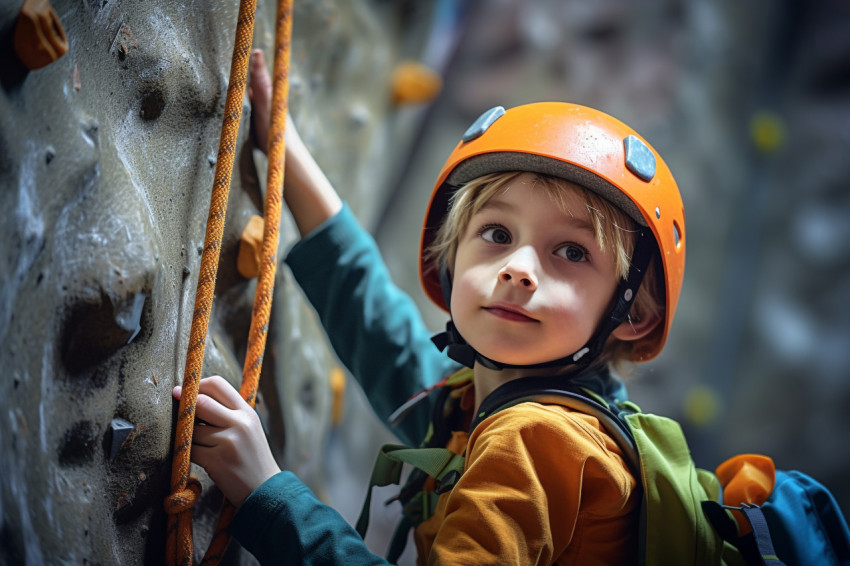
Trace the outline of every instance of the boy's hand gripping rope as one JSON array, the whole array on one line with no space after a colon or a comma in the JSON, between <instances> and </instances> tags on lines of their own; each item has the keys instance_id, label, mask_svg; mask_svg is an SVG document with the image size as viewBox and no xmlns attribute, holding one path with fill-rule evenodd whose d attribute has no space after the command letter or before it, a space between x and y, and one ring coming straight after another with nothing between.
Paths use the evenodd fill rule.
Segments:
<instances>
[{"instance_id":1,"label":"boy's hand gripping rope","mask_svg":"<svg viewBox=\"0 0 850 566\"><path fill-rule=\"evenodd\" d=\"M253 35L256 0L241 0L240 5L217 162L211 199L182 388L175 439L170 495L164 500L168 521L166 548L166 562L172 566L191 566L193 553L192 512L201 490L198 480L189 476L191 446L197 397L204 356L205 344L215 285L231 178ZM285 149L284 139L289 85L288 80L291 27L292 0L279 0L277 10L271 118L268 146L268 171L264 215L262 258L255 295L246 357L240 394L250 405L254 406L267 334L276 270ZM218 564L229 542L226 531L235 510L229 502L225 502L214 536L202 564Z\"/></svg>"}]
</instances>

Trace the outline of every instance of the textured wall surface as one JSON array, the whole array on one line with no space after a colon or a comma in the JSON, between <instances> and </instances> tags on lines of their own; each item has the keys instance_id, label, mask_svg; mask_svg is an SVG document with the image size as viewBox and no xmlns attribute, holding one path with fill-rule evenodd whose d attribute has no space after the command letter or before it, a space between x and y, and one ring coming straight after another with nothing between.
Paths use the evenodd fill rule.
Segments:
<instances>
[{"instance_id":1,"label":"textured wall surface","mask_svg":"<svg viewBox=\"0 0 850 566\"><path fill-rule=\"evenodd\" d=\"M227 84L238 3L231 1L176 1L84 0L53 3L69 42L69 53L44 69L28 72L14 61L8 34L18 12L4 9L0 118L0 208L7 214L0 226L0 363L5 373L0 383L0 564L156 564L162 561L165 534L162 501L168 491L173 412L171 388L181 380ZM417 113L393 106L389 77L399 60L417 56L427 38L431 11L406 2L386 3L295 2L290 108L303 136L335 184L367 223L393 170L395 154L404 154ZM281 269L260 405L277 455L322 495L325 448L332 402L328 379L336 364L298 291ZM237 275L235 258L240 234L252 214L260 213L264 174L247 141L249 108L246 103L240 135L240 156L234 172L204 371L239 381L255 284ZM216 490L207 489L198 509L196 546L205 546L218 503ZM260 2L254 43L270 52L274 3ZM294 228L284 220L282 253L293 240Z\"/></svg>"}]
</instances>

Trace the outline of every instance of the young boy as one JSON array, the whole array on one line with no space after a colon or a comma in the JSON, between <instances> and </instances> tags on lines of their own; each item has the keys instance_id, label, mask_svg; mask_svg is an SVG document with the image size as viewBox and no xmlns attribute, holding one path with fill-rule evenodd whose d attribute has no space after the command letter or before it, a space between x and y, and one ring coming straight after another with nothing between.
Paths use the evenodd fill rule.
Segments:
<instances>
[{"instance_id":1,"label":"young boy","mask_svg":"<svg viewBox=\"0 0 850 566\"><path fill-rule=\"evenodd\" d=\"M540 103L487 112L467 130L439 175L426 216L420 252L422 282L429 297L452 316L446 332L434 340L448 355L435 348L411 300L392 284L375 245L339 199L291 127L287 128L286 201L303 236L286 261L317 311L337 353L362 386L378 415L385 419L408 398L457 371L460 363L471 367L472 383L454 392L467 416L449 428L448 448L465 455L465 469L453 489L440 495L434 514L414 532L420 563L625 564L637 561L639 489L619 447L596 418L555 404L525 402L487 416L470 434L466 427L487 396L505 384L540 376L557 376L566 384L579 385L608 400L623 400L626 390L608 368L617 363L652 360L662 348L674 314L684 267L683 207L675 182L661 158L627 126L595 110L566 103ZM278 470L255 414L221 377L202 380L196 415L207 424L196 427L192 456L239 509L230 532L263 563L381 563L340 515L318 501L293 474ZM395 431L402 440L414 446L425 436L432 409L418 405ZM262 59L255 56L253 105L263 112Z\"/></svg>"}]
</instances>

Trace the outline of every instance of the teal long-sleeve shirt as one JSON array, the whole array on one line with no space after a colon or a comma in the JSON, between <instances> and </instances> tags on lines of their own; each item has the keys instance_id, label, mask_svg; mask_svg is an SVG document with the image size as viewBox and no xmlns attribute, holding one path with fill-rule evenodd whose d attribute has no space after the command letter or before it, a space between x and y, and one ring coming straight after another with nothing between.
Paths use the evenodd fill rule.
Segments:
<instances>
[{"instance_id":1,"label":"teal long-sleeve shirt","mask_svg":"<svg viewBox=\"0 0 850 566\"><path fill-rule=\"evenodd\" d=\"M317 312L338 356L362 386L378 416L386 422L390 414L413 395L433 385L460 368L431 343L430 336L413 301L393 284L374 241L359 225L348 207L344 206L340 212L294 246L286 260L296 279ZM291 472L280 472L247 497L229 528L234 537L264 564L385 564L384 559L370 552L354 529L335 510L324 504ZM431 408L420 402L393 431L408 445L418 446L430 425ZM627 399L625 389L620 381L605 371L572 378L576 383L589 388L611 401Z\"/></svg>"},{"instance_id":2,"label":"teal long-sleeve shirt","mask_svg":"<svg viewBox=\"0 0 850 566\"><path fill-rule=\"evenodd\" d=\"M374 241L359 225L349 208L345 205L342 210L295 245L285 260L294 276L317 312L339 359L359 382L378 416L386 422L391 413L413 395L433 385L460 367L431 344L430 334L411 298L393 284ZM339 513L323 503L291 472L282 472L266 482L246 499L230 527L232 535L264 564L378 564L386 562L369 551L358 534ZM430 419L430 409L423 404L406 417L394 431L403 442L416 446L424 438Z\"/></svg>"},{"instance_id":3,"label":"teal long-sleeve shirt","mask_svg":"<svg viewBox=\"0 0 850 566\"><path fill-rule=\"evenodd\" d=\"M374 240L359 224L348 207L344 206L342 210L294 246L286 260L296 280L315 309L338 357L361 385L378 417L385 423L391 413L412 396L426 389L461 367L436 348L415 304L407 294L394 285ZM423 439L429 423L430 412L405 417L403 424L392 430L405 443L416 445Z\"/></svg>"}]
</instances>

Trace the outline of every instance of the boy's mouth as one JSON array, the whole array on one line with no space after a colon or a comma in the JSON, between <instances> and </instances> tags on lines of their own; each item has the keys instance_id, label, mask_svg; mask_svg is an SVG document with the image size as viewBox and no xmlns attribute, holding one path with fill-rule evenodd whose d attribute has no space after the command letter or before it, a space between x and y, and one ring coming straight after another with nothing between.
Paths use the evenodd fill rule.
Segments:
<instances>
[{"instance_id":1,"label":"boy's mouth","mask_svg":"<svg viewBox=\"0 0 850 566\"><path fill-rule=\"evenodd\" d=\"M538 320L532 317L522 309L513 305L499 304L495 304L481 308L493 315L506 320L521 322L539 322Z\"/></svg>"}]
</instances>

